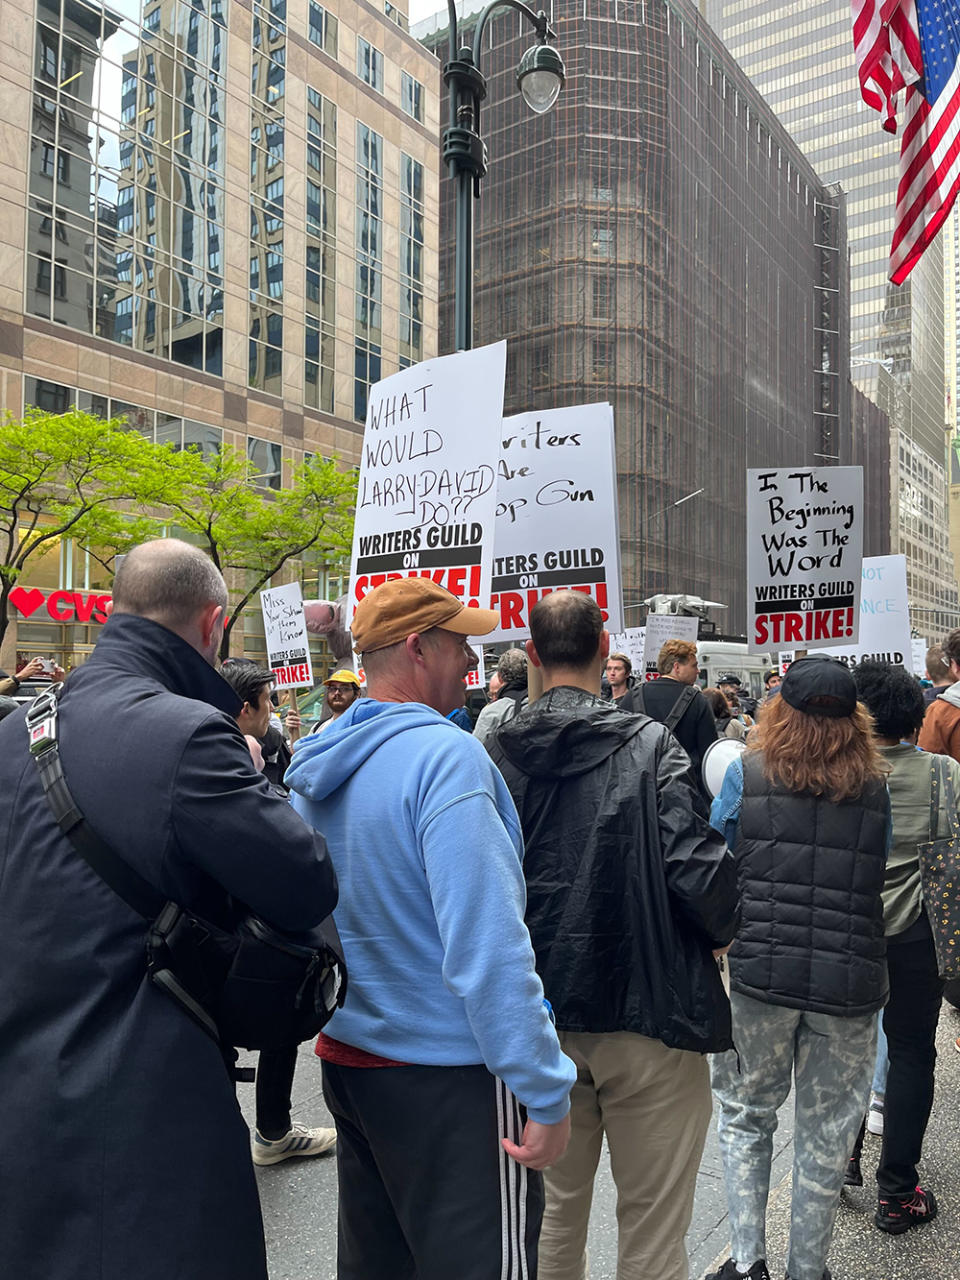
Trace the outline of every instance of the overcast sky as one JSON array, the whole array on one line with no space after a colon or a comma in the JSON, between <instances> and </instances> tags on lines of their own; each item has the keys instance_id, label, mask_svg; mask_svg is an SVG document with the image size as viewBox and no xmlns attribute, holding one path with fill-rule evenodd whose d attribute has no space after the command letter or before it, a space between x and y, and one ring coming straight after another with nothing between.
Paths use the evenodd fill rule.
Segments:
<instances>
[{"instance_id":1,"label":"overcast sky","mask_svg":"<svg viewBox=\"0 0 960 1280\"><path fill-rule=\"evenodd\" d=\"M445 8L444 0L409 0L409 17L411 25Z\"/></svg>"}]
</instances>

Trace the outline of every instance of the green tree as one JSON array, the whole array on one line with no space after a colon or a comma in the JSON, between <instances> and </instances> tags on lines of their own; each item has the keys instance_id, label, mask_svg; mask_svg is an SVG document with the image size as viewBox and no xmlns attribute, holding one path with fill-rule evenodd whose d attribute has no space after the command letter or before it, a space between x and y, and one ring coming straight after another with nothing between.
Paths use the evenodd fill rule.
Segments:
<instances>
[{"instance_id":1,"label":"green tree","mask_svg":"<svg viewBox=\"0 0 960 1280\"><path fill-rule=\"evenodd\" d=\"M256 471L243 453L226 445L219 453L205 455L188 450L170 455L165 474L166 488L156 498L169 517L209 554L213 561L229 580L240 581L231 602L220 656L228 656L232 629L259 591L291 561L312 550L326 560L337 561L350 553L356 488L356 475L317 455L295 469L292 486L275 492L256 487Z\"/></svg>"},{"instance_id":2,"label":"green tree","mask_svg":"<svg viewBox=\"0 0 960 1280\"><path fill-rule=\"evenodd\" d=\"M72 537L82 545L109 546L117 554L156 532L157 524L147 510L163 485L164 452L120 421L106 421L76 409L56 415L31 407L21 420L9 415L0 423L0 641L8 625L8 599L29 562L52 550L62 537Z\"/></svg>"}]
</instances>

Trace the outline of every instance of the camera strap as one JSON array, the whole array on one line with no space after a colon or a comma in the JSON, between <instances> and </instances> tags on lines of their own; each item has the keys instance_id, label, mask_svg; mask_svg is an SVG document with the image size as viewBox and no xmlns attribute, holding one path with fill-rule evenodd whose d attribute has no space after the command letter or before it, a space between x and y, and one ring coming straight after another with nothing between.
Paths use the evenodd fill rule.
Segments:
<instances>
[{"instance_id":1,"label":"camera strap","mask_svg":"<svg viewBox=\"0 0 960 1280\"><path fill-rule=\"evenodd\" d=\"M43 691L30 705L26 718L31 753L38 767L43 790L58 825L87 863L130 908L150 922L164 909L167 899L140 876L136 870L114 852L91 827L77 805L65 779L59 750L58 729L58 700L61 683Z\"/></svg>"},{"instance_id":2,"label":"camera strap","mask_svg":"<svg viewBox=\"0 0 960 1280\"><path fill-rule=\"evenodd\" d=\"M90 825L76 803L66 781L59 750L58 725L58 700L64 685L56 684L39 694L29 706L26 717L30 751L38 767L43 790L57 824L92 870L136 913L150 925L151 933L157 930L162 934L180 908L151 885L107 844ZM169 967L151 969L151 980L179 1002L216 1041L220 1039L215 1022L182 985Z\"/></svg>"}]
</instances>

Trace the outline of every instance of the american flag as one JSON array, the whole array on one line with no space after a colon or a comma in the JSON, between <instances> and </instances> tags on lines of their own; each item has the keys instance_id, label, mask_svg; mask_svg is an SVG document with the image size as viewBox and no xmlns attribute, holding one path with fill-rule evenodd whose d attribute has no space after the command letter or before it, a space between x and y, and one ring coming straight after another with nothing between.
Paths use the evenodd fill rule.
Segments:
<instances>
[{"instance_id":1,"label":"american flag","mask_svg":"<svg viewBox=\"0 0 960 1280\"><path fill-rule=\"evenodd\" d=\"M904 281L948 215L960 188L960 0L852 0L855 49L863 100L883 114L883 127L895 133L898 93L905 89L899 178L894 232L890 260L890 279L898 285Z\"/></svg>"}]
</instances>

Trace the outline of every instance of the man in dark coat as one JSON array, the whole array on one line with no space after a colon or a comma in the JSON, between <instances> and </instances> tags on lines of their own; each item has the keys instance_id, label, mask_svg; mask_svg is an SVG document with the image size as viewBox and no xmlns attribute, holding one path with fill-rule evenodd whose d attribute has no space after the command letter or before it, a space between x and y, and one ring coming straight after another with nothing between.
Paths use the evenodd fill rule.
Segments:
<instances>
[{"instance_id":1,"label":"man in dark coat","mask_svg":"<svg viewBox=\"0 0 960 1280\"><path fill-rule=\"evenodd\" d=\"M693 642L674 639L663 644L658 655L658 679L633 688L631 710L645 714L669 727L692 763L698 787L698 800L710 801L701 779L702 759L707 749L718 737L716 722L710 708L697 685L699 670L696 646Z\"/></svg>"},{"instance_id":2,"label":"man in dark coat","mask_svg":"<svg viewBox=\"0 0 960 1280\"><path fill-rule=\"evenodd\" d=\"M735 932L737 893L734 861L698 812L687 758L667 729L642 715L623 712L598 696L609 641L597 603L583 593L562 591L547 595L531 611L528 657L543 670L544 695L496 732L488 748L517 804L525 841L526 916L546 997L552 1004L562 1047L579 1069L571 1097L571 1138L567 1153L545 1175L547 1198L539 1255L540 1280L583 1275L592 1187L605 1131L618 1192L618 1274L686 1280L689 1271L683 1240L691 1218L696 1175L712 1109L706 1054L731 1047L730 1008L712 952L725 950Z\"/></svg>"},{"instance_id":3,"label":"man in dark coat","mask_svg":"<svg viewBox=\"0 0 960 1280\"><path fill-rule=\"evenodd\" d=\"M4 1274L33 1280L267 1280L262 1225L246 1130L223 1055L215 1040L146 978L144 921L88 865L56 825L28 747L22 713L0 723L0 1089L8 1102L0 1164L0 1228ZM336 880L321 836L310 830L256 770L234 719L240 701L214 669L228 596L221 576L199 551L173 539L144 544L127 556L116 576L113 613L90 660L71 674L59 706L60 751L66 782L93 830L161 893L208 918L226 921L233 898L287 933L314 928L337 904Z\"/></svg>"}]
</instances>

